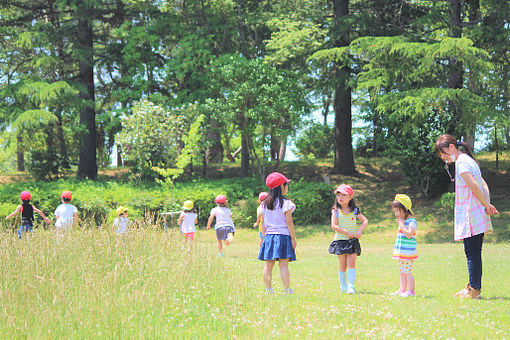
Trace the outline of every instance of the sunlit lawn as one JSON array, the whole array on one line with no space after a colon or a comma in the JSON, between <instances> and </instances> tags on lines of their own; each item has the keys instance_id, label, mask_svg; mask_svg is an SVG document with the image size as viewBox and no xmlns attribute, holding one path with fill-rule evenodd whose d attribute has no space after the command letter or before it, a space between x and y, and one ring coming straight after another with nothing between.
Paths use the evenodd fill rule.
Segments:
<instances>
[{"instance_id":1,"label":"sunlit lawn","mask_svg":"<svg viewBox=\"0 0 510 340\"><path fill-rule=\"evenodd\" d=\"M320 230L307 237L303 235L308 229L299 228L298 261L290 265L292 285L296 294L289 296L281 294L279 271L276 267L273 278L276 295L265 297L261 274L263 263L256 260L258 249L257 233L253 230L238 230L234 244L227 249L225 258L218 259L214 231L200 231L191 251L181 249L181 239L173 230L166 234L158 230L133 231L126 237L118 238L107 229L75 231L70 236L57 240L51 231L36 231L19 242L12 233L2 233L0 251L0 338L164 338L293 338L298 337L327 338L351 336L355 338L365 337L388 338L403 337L418 338L503 338L509 336L510 322L510 247L506 244L484 244L483 299L477 301L456 299L451 296L467 283L467 272L462 244L419 244L419 260L414 270L417 286L415 298L392 297L388 294L397 289L399 276L396 261L391 259L393 236L391 231L374 231L362 239L362 254L357 263L357 295L351 296L339 293L337 274L337 259L326 252L333 234Z\"/></svg>"}]
</instances>

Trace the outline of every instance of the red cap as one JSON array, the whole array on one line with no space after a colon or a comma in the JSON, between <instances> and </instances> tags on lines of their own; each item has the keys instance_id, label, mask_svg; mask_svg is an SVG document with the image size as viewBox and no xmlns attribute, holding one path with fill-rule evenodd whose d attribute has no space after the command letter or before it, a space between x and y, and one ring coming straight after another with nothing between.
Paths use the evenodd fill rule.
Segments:
<instances>
[{"instance_id":1,"label":"red cap","mask_svg":"<svg viewBox=\"0 0 510 340\"><path fill-rule=\"evenodd\" d=\"M262 202L269 194L266 192L261 192L259 195L259 201Z\"/></svg>"},{"instance_id":2,"label":"red cap","mask_svg":"<svg viewBox=\"0 0 510 340\"><path fill-rule=\"evenodd\" d=\"M271 189L272 189L290 181L287 177L282 174L278 172L274 172L270 174L269 174L266 179L266 185Z\"/></svg>"},{"instance_id":3,"label":"red cap","mask_svg":"<svg viewBox=\"0 0 510 340\"><path fill-rule=\"evenodd\" d=\"M348 195L353 195L354 193L354 191L351 186L345 184L341 184L335 189L334 193L340 192L341 193Z\"/></svg>"},{"instance_id":4,"label":"red cap","mask_svg":"<svg viewBox=\"0 0 510 340\"><path fill-rule=\"evenodd\" d=\"M228 200L227 199L225 195L218 195L217 197L216 195L215 202L218 203L224 203Z\"/></svg>"},{"instance_id":5,"label":"red cap","mask_svg":"<svg viewBox=\"0 0 510 340\"><path fill-rule=\"evenodd\" d=\"M27 191L23 191L22 193L21 191L20 198L22 200L30 200L31 198L31 194Z\"/></svg>"},{"instance_id":6,"label":"red cap","mask_svg":"<svg viewBox=\"0 0 510 340\"><path fill-rule=\"evenodd\" d=\"M72 196L71 192L67 191L65 191L61 194L61 198L65 198L71 200L72 198Z\"/></svg>"}]
</instances>

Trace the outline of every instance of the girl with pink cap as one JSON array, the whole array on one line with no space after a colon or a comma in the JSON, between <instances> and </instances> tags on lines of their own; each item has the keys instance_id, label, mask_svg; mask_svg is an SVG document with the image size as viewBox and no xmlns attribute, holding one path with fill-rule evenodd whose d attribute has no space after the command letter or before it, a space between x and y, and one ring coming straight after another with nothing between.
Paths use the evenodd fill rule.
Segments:
<instances>
[{"instance_id":1,"label":"girl with pink cap","mask_svg":"<svg viewBox=\"0 0 510 340\"><path fill-rule=\"evenodd\" d=\"M23 203L17 207L15 211L10 214L6 217L6 221L21 212L22 219L20 227L18 231L18 236L21 240L22 233L31 231L33 227L34 216L34 212L38 213L44 220L48 225L51 221L46 217L42 211L38 209L34 206L30 204L31 194L27 191L23 191L20 195L20 199Z\"/></svg>"},{"instance_id":2,"label":"girl with pink cap","mask_svg":"<svg viewBox=\"0 0 510 340\"><path fill-rule=\"evenodd\" d=\"M232 218L232 214L231 210L227 206L227 199L225 195L218 195L215 199L216 207L211 210L209 218L207 224L207 230L209 230L214 219L216 217L215 232L216 230L217 244L219 253L218 256L223 257L224 255L223 250L223 246L222 242L225 241L226 245L230 245L234 240L235 228Z\"/></svg>"},{"instance_id":3,"label":"girl with pink cap","mask_svg":"<svg viewBox=\"0 0 510 340\"><path fill-rule=\"evenodd\" d=\"M266 184L270 190L269 195L262 201L260 206L261 214L261 230L263 238L259 253L258 259L265 262L263 273L263 278L266 288L265 294L270 295L274 293L272 286L272 271L276 261L278 259L281 278L284 289L284 293L289 294L294 293L290 287L290 274L288 266L289 262L296 260L295 249L297 245L294 229L294 225L292 217L292 213L296 208L295 204L284 196L288 193L290 180L282 174L277 172L273 172L266 177Z\"/></svg>"},{"instance_id":4,"label":"girl with pink cap","mask_svg":"<svg viewBox=\"0 0 510 340\"><path fill-rule=\"evenodd\" d=\"M340 290L349 294L355 294L355 282L356 272L355 265L357 257L361 254L361 249L359 241L364 230L368 224L367 218L362 215L353 198L354 190L349 185L343 184L336 188L334 192L336 195L331 214L331 227L335 232L335 237L328 250L330 253L338 256L339 264L339 270ZM357 229L356 222L356 218L361 222L361 226Z\"/></svg>"}]
</instances>

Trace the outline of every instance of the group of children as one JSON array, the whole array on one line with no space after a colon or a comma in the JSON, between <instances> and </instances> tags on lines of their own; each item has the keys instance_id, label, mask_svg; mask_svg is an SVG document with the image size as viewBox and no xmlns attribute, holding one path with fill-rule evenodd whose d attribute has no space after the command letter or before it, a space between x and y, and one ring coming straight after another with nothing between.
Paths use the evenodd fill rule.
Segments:
<instances>
[{"instance_id":1,"label":"group of children","mask_svg":"<svg viewBox=\"0 0 510 340\"><path fill-rule=\"evenodd\" d=\"M260 247L258 259L265 262L263 270L263 278L266 288L265 295L275 294L272 285L272 272L277 259L280 269L280 274L285 293L291 295L289 263L296 260L295 250L297 245L292 214L296 208L295 204L285 197L289 190L290 180L281 173L273 172L266 177L266 184L270 191L258 194L260 204L257 210L257 220L253 227L259 227ZM338 256L340 290L348 294L355 294L356 260L361 253L361 248L359 240L369 221L361 212L354 200L354 191L350 185L342 184L335 189L335 198L331 213L331 227L335 232L334 241L330 244L328 252ZM398 231L394 247L393 258L400 262L400 289L391 294L406 297L415 295L415 282L412 274L413 262L417 258L416 245L416 221L412 216L412 201L407 195L397 194L392 204L392 208L397 219ZM208 231L215 218L215 228L219 258L224 256L224 242L227 247L233 242L235 231L231 210L227 206L227 199L225 195L218 195L215 199L216 206L211 210L207 225ZM70 229L76 224L78 216L77 208L71 204L72 194L68 191L64 191L61 196L62 204L57 207L54 214L56 218L55 225L57 232L64 232ZM51 223L43 212L30 204L31 196L29 192L23 191L20 196L22 203L6 218L7 220L21 212L22 220L18 233L18 238L33 228L34 212L39 213L46 223ZM183 203L182 210L177 221L185 240L192 242L194 238L198 216L192 201L188 200ZM118 236L127 232L129 223L127 208L121 206L116 209L117 217L113 223ZM361 223L358 228L356 220Z\"/></svg>"}]
</instances>

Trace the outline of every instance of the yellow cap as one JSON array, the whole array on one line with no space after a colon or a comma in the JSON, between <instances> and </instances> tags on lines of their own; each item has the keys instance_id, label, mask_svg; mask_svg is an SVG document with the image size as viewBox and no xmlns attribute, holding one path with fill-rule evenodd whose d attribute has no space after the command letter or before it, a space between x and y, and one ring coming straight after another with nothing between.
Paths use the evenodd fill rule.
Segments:
<instances>
[{"instance_id":1,"label":"yellow cap","mask_svg":"<svg viewBox=\"0 0 510 340\"><path fill-rule=\"evenodd\" d=\"M121 206L119 206L116 210L117 215L120 215L124 213L128 210L128 208Z\"/></svg>"},{"instance_id":2,"label":"yellow cap","mask_svg":"<svg viewBox=\"0 0 510 340\"><path fill-rule=\"evenodd\" d=\"M397 194L394 200L397 201L402 204L405 208L409 210L412 215L413 213L411 209L412 207L412 202L409 196L408 196L404 194Z\"/></svg>"},{"instance_id":3,"label":"yellow cap","mask_svg":"<svg viewBox=\"0 0 510 340\"><path fill-rule=\"evenodd\" d=\"M192 201L188 200L183 203L183 209L186 210L192 210L194 205Z\"/></svg>"}]
</instances>

